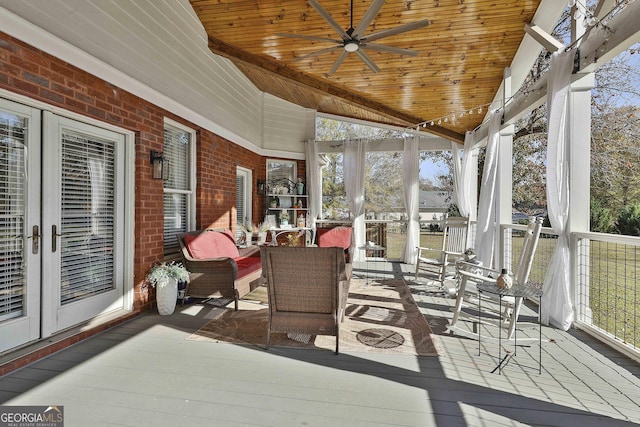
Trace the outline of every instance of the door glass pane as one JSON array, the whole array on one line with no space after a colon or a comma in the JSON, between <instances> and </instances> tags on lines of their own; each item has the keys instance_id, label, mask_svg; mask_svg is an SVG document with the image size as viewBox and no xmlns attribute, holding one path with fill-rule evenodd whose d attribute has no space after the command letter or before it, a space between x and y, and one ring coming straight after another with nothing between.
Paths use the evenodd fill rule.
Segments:
<instances>
[{"instance_id":1,"label":"door glass pane","mask_svg":"<svg viewBox=\"0 0 640 427\"><path fill-rule=\"evenodd\" d=\"M0 321L22 316L24 312L25 274L25 260L23 254L23 241L26 206L24 197L25 193L26 175L25 146L27 122L25 118L0 112Z\"/></svg>"},{"instance_id":2,"label":"door glass pane","mask_svg":"<svg viewBox=\"0 0 640 427\"><path fill-rule=\"evenodd\" d=\"M61 305L108 291L114 288L114 263L115 183L115 142L85 135L70 131L64 131L62 138L61 203L62 213L60 249L61 253Z\"/></svg>"}]
</instances>

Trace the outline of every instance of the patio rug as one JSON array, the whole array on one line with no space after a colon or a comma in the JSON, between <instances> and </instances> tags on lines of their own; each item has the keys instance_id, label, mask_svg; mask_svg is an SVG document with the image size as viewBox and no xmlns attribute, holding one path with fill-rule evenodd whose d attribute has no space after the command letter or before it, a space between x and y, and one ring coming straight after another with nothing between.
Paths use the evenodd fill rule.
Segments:
<instances>
[{"instance_id":1,"label":"patio rug","mask_svg":"<svg viewBox=\"0 0 640 427\"><path fill-rule=\"evenodd\" d=\"M440 355L435 338L425 318L419 310L406 284L401 280L366 281L362 279L352 279L344 322L340 326L340 352L357 352L433 356ZM266 338L268 323L268 313L266 288L260 287L240 301L240 308L237 312L230 308L224 309L220 315L187 338L196 341L233 343L259 346L263 349L266 344ZM271 337L270 347L317 348L331 350L335 350L335 337L330 336L274 333Z\"/></svg>"}]
</instances>

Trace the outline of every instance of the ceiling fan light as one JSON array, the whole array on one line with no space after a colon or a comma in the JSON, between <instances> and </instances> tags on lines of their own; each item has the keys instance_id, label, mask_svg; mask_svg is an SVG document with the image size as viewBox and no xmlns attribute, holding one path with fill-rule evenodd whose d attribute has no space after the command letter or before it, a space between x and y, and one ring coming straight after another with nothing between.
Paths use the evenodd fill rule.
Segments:
<instances>
[{"instance_id":1,"label":"ceiling fan light","mask_svg":"<svg viewBox=\"0 0 640 427\"><path fill-rule=\"evenodd\" d=\"M348 52L354 52L358 50L359 49L359 45L358 43L354 41L351 41L344 44L344 50Z\"/></svg>"}]
</instances>

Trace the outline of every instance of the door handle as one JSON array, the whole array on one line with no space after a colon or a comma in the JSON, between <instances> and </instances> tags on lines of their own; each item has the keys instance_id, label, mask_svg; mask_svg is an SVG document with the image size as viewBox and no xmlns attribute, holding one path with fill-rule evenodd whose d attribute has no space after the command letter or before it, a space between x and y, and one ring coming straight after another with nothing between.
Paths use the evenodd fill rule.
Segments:
<instances>
[{"instance_id":1,"label":"door handle","mask_svg":"<svg viewBox=\"0 0 640 427\"><path fill-rule=\"evenodd\" d=\"M39 231L39 226L35 224L32 228L32 237L31 235L32 241L32 254L36 255L39 251L39 240L40 236Z\"/></svg>"},{"instance_id":2,"label":"door handle","mask_svg":"<svg viewBox=\"0 0 640 427\"><path fill-rule=\"evenodd\" d=\"M57 237L63 236L62 235L57 233L57 227L56 225L52 225L52 245L51 250L54 254L56 252L57 248Z\"/></svg>"}]
</instances>

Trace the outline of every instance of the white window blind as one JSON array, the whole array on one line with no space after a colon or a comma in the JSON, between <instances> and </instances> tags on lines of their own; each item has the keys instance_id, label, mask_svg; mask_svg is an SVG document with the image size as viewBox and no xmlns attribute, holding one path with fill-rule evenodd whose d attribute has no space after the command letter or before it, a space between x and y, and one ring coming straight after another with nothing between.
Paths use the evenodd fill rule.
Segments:
<instances>
[{"instance_id":1,"label":"white window blind","mask_svg":"<svg viewBox=\"0 0 640 427\"><path fill-rule=\"evenodd\" d=\"M163 167L168 167L168 176L164 183L164 255L174 254L180 249L175 235L179 232L189 231L189 208L192 196L191 169L192 132L178 128L169 124L165 124L164 133L164 155L165 159Z\"/></svg>"},{"instance_id":2,"label":"white window blind","mask_svg":"<svg viewBox=\"0 0 640 427\"><path fill-rule=\"evenodd\" d=\"M247 216L245 202L246 204L245 189L245 177L242 175L238 175L236 178L236 206L237 210L236 217L238 225L243 224L248 220Z\"/></svg>"},{"instance_id":3,"label":"white window blind","mask_svg":"<svg viewBox=\"0 0 640 427\"><path fill-rule=\"evenodd\" d=\"M0 321L22 316L24 312L25 276L25 264L23 254L23 246L24 224L26 209L24 194L26 162L25 155L25 130L27 126L27 119L6 113L0 113Z\"/></svg>"},{"instance_id":4,"label":"white window blind","mask_svg":"<svg viewBox=\"0 0 640 427\"><path fill-rule=\"evenodd\" d=\"M61 188L61 236L61 304L65 304L110 290L114 287L115 201L115 142L89 136L65 129L62 135Z\"/></svg>"}]
</instances>

